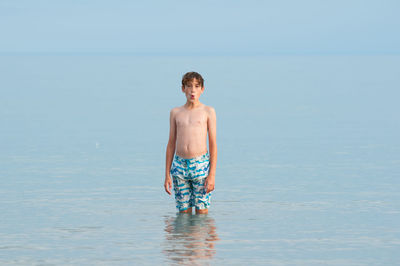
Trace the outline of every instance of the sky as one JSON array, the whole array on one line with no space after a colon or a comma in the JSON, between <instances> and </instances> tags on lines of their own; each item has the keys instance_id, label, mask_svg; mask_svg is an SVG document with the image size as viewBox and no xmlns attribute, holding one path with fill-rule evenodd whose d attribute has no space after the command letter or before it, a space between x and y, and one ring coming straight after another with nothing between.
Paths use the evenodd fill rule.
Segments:
<instances>
[{"instance_id":1,"label":"sky","mask_svg":"<svg viewBox=\"0 0 400 266\"><path fill-rule=\"evenodd\" d=\"M298 1L292 0L273 1L251 0L240 0L220 1L210 0L198 1L170 0L139 1L117 0L112 1L98 0L73 0L65 1L43 0L0 0L0 53L122 53L168 55L231 55L298 54L400 54L400 15L400 0L337 0L333 1L311 0Z\"/></svg>"}]
</instances>

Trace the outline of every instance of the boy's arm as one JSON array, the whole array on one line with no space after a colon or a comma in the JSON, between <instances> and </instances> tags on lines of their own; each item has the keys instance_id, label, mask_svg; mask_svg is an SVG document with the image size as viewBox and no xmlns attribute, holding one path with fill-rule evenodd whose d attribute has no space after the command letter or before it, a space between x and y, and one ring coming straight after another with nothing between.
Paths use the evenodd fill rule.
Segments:
<instances>
[{"instance_id":1,"label":"boy's arm","mask_svg":"<svg viewBox=\"0 0 400 266\"><path fill-rule=\"evenodd\" d=\"M215 184L215 177L217 158L217 152L216 131L216 114L214 108L210 107L209 109L208 122L207 122L209 141L210 163L210 165L209 174L207 178L206 183L205 185L207 190L206 193L208 193L214 190Z\"/></svg>"},{"instance_id":2,"label":"boy's arm","mask_svg":"<svg viewBox=\"0 0 400 266\"><path fill-rule=\"evenodd\" d=\"M164 187L166 192L171 195L172 181L170 175L170 171L173 157L175 152L176 136L175 110L173 108L170 113L170 127L169 138L166 151L166 161L165 174L165 178Z\"/></svg>"}]
</instances>

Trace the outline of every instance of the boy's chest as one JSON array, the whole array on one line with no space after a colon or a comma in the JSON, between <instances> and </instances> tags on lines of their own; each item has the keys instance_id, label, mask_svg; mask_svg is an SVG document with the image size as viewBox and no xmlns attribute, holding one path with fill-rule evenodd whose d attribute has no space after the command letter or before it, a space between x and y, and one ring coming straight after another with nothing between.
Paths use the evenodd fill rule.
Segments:
<instances>
[{"instance_id":1,"label":"boy's chest","mask_svg":"<svg viewBox=\"0 0 400 266\"><path fill-rule=\"evenodd\" d=\"M186 112L179 114L176 118L176 123L178 127L185 127L202 126L206 126L207 122L207 117L205 113L187 112Z\"/></svg>"}]
</instances>

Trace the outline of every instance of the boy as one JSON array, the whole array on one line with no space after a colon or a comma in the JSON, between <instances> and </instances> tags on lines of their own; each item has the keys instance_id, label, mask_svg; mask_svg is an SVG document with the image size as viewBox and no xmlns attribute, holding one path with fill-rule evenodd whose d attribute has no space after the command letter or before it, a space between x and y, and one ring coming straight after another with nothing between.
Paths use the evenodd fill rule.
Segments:
<instances>
[{"instance_id":1,"label":"boy","mask_svg":"<svg viewBox=\"0 0 400 266\"><path fill-rule=\"evenodd\" d=\"M216 131L216 116L214 108L205 105L200 102L199 98L204 91L204 81L201 75L195 72L187 72L182 79L182 91L186 97L186 104L180 107L173 108L170 113L170 126L169 139L166 152L166 167L164 187L166 192L171 195L172 181L174 185L176 204L179 211L185 213L192 213L192 207L195 207L197 214L207 214L210 202L211 191L214 191L217 156ZM207 150L207 134L208 132L209 152Z\"/></svg>"}]
</instances>

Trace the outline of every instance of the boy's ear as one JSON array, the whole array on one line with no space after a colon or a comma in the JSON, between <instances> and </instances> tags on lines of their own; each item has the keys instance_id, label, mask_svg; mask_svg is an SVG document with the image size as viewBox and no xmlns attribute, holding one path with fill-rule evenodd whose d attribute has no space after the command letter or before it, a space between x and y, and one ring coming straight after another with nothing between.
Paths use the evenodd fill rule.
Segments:
<instances>
[{"instance_id":1,"label":"boy's ear","mask_svg":"<svg viewBox=\"0 0 400 266\"><path fill-rule=\"evenodd\" d=\"M182 86L181 89L182 87L182 92L185 92L185 88L183 84Z\"/></svg>"}]
</instances>

